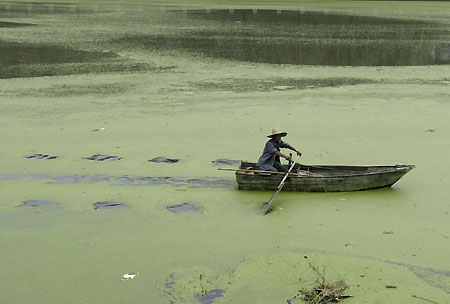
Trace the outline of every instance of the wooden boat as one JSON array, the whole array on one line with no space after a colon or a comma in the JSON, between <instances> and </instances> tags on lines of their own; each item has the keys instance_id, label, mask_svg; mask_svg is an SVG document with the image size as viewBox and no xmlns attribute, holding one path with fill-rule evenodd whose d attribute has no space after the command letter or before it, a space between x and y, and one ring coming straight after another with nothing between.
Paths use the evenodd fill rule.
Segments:
<instances>
[{"instance_id":1,"label":"wooden boat","mask_svg":"<svg viewBox=\"0 0 450 304\"><path fill-rule=\"evenodd\" d=\"M304 165L296 164L284 184L283 191L320 192L334 192L353 191L374 189L392 186L395 183L404 175L415 167L414 165L376 166L352 166ZM237 171L235 172L239 190L276 190L284 174L280 173L259 170L255 163L247 162L241 162L239 169L230 169Z\"/></svg>"}]
</instances>

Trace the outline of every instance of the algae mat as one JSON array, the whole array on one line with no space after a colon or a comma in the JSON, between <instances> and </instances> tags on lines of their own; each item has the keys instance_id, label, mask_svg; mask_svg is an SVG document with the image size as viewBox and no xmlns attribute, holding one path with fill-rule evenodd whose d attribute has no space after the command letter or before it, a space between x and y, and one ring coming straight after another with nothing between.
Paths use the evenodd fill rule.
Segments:
<instances>
[{"instance_id":1,"label":"algae mat","mask_svg":"<svg viewBox=\"0 0 450 304\"><path fill-rule=\"evenodd\" d=\"M0 67L0 128L4 145L0 146L0 270L0 302L21 303L285 303L301 289L313 286L316 278L303 257L325 269L330 280L345 279L349 286L347 303L447 303L450 299L450 238L448 184L450 68L447 61L449 3L370 2L222 5L181 3L164 6L142 4L0 3L0 52L8 52L8 62ZM237 191L233 173L218 171L218 166L236 166L235 160L256 161L273 126L289 131L286 141L303 151L302 162L313 164L388 165L398 163L414 164L418 167L389 189L350 193L280 193L272 213L262 217L260 207L273 193ZM419 59L414 65L377 65L377 61L352 65L348 58L339 65L300 62L306 57L291 53L295 34L306 45L358 47L372 45L399 47L414 46L402 60ZM260 46L286 43L286 51L292 62L275 62L262 53ZM307 21L294 24L292 12L283 20L286 11L302 12ZM357 24L349 25L347 16L370 16L368 25L356 17ZM125 274L138 273L132 280L122 280ZM311 25L310 15L323 21ZM333 24L326 24L326 15L334 19ZM48 59L42 52L59 54ZM229 46L242 48L234 53Z\"/></svg>"}]
</instances>

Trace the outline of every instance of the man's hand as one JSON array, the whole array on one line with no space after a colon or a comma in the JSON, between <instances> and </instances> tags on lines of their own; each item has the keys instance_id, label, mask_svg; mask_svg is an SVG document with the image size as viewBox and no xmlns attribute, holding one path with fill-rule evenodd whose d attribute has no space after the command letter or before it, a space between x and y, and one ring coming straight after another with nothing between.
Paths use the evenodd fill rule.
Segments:
<instances>
[{"instance_id":1,"label":"man's hand","mask_svg":"<svg viewBox=\"0 0 450 304\"><path fill-rule=\"evenodd\" d=\"M292 162L293 161L292 157L288 156L285 157L285 158L287 161Z\"/></svg>"},{"instance_id":2,"label":"man's hand","mask_svg":"<svg viewBox=\"0 0 450 304\"><path fill-rule=\"evenodd\" d=\"M296 150L297 155L299 156L303 155L302 154L300 151Z\"/></svg>"}]
</instances>

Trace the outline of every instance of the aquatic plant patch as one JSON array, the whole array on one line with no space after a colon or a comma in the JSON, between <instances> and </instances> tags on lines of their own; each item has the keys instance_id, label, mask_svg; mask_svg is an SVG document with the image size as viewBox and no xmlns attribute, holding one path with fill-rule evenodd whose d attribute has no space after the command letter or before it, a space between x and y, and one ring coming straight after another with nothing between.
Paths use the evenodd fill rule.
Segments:
<instances>
[{"instance_id":1,"label":"aquatic plant patch","mask_svg":"<svg viewBox=\"0 0 450 304\"><path fill-rule=\"evenodd\" d=\"M201 267L181 268L172 271L160 281L160 288L171 302L176 299L181 303L202 303L202 295L220 295L208 303L221 303L220 298L229 303L280 303L299 304L303 303L318 304L341 302L345 304L350 295L354 298L347 301L362 302L366 299L376 299L383 303L410 303L411 297L429 300L448 297L448 288L449 276L445 276L433 269L420 267L423 273L427 273L426 280L431 283L424 288L421 276L409 265L401 264L395 265L390 262L368 257L341 255L337 253L313 252L307 259L314 259L314 263L322 266L313 266L316 270L312 269L304 260L304 252L290 253L286 252L257 255L243 259L239 264L220 271L212 268L206 269ZM413 294L414 288L422 288L422 292L428 292L430 296ZM395 293L385 286L398 286ZM428 276L434 277L436 281L429 281ZM439 278L442 283L435 284ZM217 269L225 269L223 265Z\"/></svg>"}]
</instances>

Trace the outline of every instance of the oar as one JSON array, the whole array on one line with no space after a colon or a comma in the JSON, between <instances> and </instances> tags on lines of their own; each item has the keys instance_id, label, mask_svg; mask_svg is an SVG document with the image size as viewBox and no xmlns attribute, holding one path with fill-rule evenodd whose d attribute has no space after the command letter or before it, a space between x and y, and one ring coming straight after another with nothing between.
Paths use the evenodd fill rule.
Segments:
<instances>
[{"instance_id":1,"label":"oar","mask_svg":"<svg viewBox=\"0 0 450 304\"><path fill-rule=\"evenodd\" d=\"M298 154L296 159L289 168L288 172L287 172L278 186L276 191L269 201L264 205L264 209L263 210L264 214L266 214L270 208L275 199L278 195L282 189L287 178L289 174L293 168L296 162L300 156Z\"/></svg>"}]
</instances>

